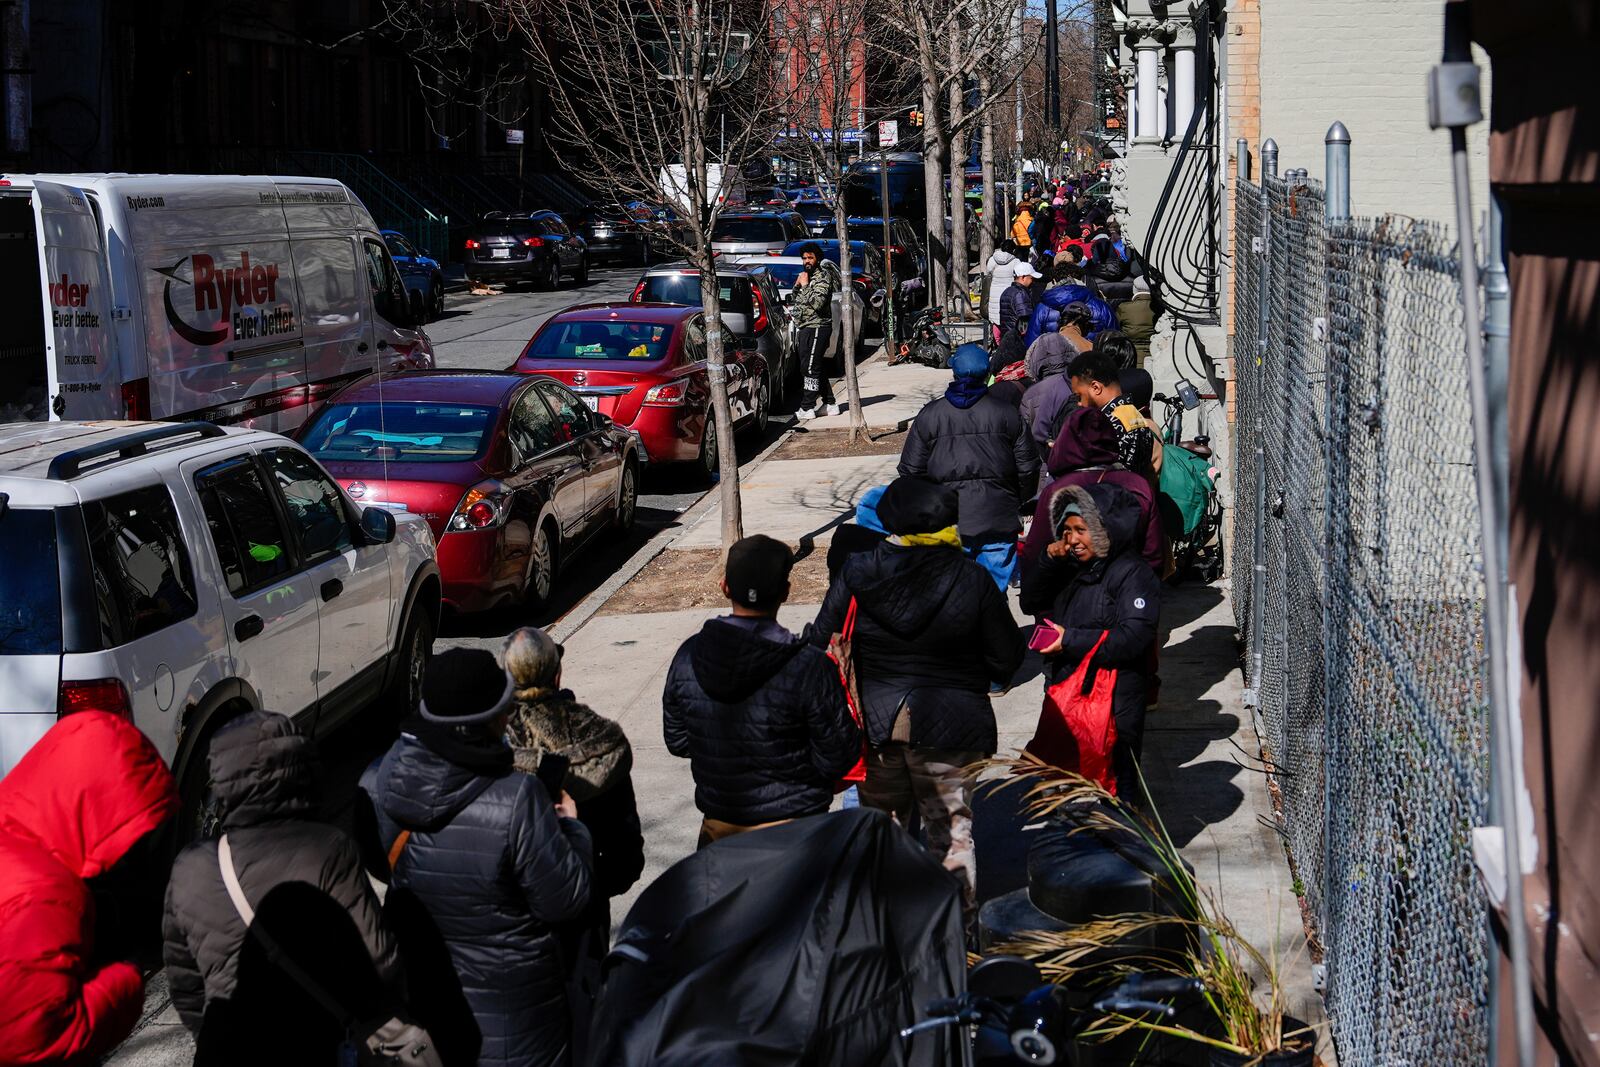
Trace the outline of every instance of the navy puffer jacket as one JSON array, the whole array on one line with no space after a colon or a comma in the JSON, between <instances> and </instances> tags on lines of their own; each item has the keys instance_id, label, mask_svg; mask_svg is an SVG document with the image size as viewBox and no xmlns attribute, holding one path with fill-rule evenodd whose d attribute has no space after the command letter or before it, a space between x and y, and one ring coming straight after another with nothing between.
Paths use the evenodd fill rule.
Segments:
<instances>
[{"instance_id":1,"label":"navy puffer jacket","mask_svg":"<svg viewBox=\"0 0 1600 1067\"><path fill-rule=\"evenodd\" d=\"M1070 303L1079 302L1086 304L1092 319L1092 327L1086 336L1093 340L1101 332L1117 328L1118 324L1114 311L1093 289L1083 285L1069 283L1055 286L1044 291L1032 309L1024 340L1030 345L1041 336L1059 331L1061 311Z\"/></svg>"},{"instance_id":2,"label":"navy puffer jacket","mask_svg":"<svg viewBox=\"0 0 1600 1067\"><path fill-rule=\"evenodd\" d=\"M712 818L744 826L827 812L835 784L859 759L861 741L834 663L798 637L775 640L743 624L715 618L681 646L670 667L663 697L665 742L672 755L690 758L699 811Z\"/></svg>"},{"instance_id":3,"label":"navy puffer jacket","mask_svg":"<svg viewBox=\"0 0 1600 1067\"><path fill-rule=\"evenodd\" d=\"M393 884L411 890L425 906L448 947L464 992L483 1034L479 1065L566 1065L569 1041L564 974L553 926L583 914L591 888L591 841L581 822L558 818L543 785L533 776L514 771L490 778L449 762L410 735L403 734L380 761L362 777L362 786L373 799L382 842L387 846L406 828L413 832L395 866Z\"/></svg>"}]
</instances>

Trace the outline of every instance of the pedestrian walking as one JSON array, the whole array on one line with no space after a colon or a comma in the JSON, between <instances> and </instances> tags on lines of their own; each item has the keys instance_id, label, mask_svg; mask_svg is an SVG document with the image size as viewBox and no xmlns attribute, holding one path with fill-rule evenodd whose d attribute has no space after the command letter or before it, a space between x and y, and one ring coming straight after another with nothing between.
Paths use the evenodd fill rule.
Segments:
<instances>
[{"instance_id":1,"label":"pedestrian walking","mask_svg":"<svg viewBox=\"0 0 1600 1067\"><path fill-rule=\"evenodd\" d=\"M988 393L989 354L979 345L964 343L951 356L953 378L944 395L931 401L919 411L908 433L898 467L899 475L924 478L955 490L959 500L959 532L966 551L988 571L1001 591L1009 585L1016 564L1016 535L1020 530L1019 508L1034 495L1040 459L1016 406Z\"/></svg>"},{"instance_id":2,"label":"pedestrian walking","mask_svg":"<svg viewBox=\"0 0 1600 1067\"><path fill-rule=\"evenodd\" d=\"M1097 339L1097 348L1077 356L1068 370L1081 405L1096 407L1111 420L1118 437L1118 450L1122 463L1130 470L1143 475L1149 471L1154 447L1152 431L1145 427L1141 414L1122 393L1117 359L1110 354L1120 342L1115 337Z\"/></svg>"},{"instance_id":3,"label":"pedestrian walking","mask_svg":"<svg viewBox=\"0 0 1600 1067\"><path fill-rule=\"evenodd\" d=\"M1032 287L1042 275L1030 264L1019 260L1014 266L1012 283L1000 294L998 324L1002 339L1009 333L1022 333L1031 321L1035 303Z\"/></svg>"},{"instance_id":4,"label":"pedestrian walking","mask_svg":"<svg viewBox=\"0 0 1600 1067\"><path fill-rule=\"evenodd\" d=\"M1027 748L1039 757L1097 779L1125 799L1142 802L1137 763L1141 752L1145 713L1145 668L1156 641L1160 607L1161 580L1140 556L1134 543L1140 504L1127 490L1113 484L1069 485L1053 497L1047 520L1052 540L1038 562L1023 578L1021 604L1023 611L1043 616L1057 640L1041 650L1046 666L1046 699L1036 733ZM1115 671L1110 687L1100 684L1100 673ZM1062 712L1068 710L1078 713L1065 722Z\"/></svg>"},{"instance_id":5,"label":"pedestrian walking","mask_svg":"<svg viewBox=\"0 0 1600 1067\"><path fill-rule=\"evenodd\" d=\"M350 915L377 972L398 1004L405 991L396 943L383 922L356 843L340 830L312 819L314 790L313 752L308 738L287 715L253 710L228 721L212 738L207 762L212 794L220 814L221 838L192 842L176 857L166 895L163 953L172 1003L183 1025L198 1034L208 1007L235 995L240 952L248 938L249 923L236 907L224 881L221 841L227 841L231 869L248 903L256 908L273 888L285 882L305 882L325 894Z\"/></svg>"},{"instance_id":6,"label":"pedestrian walking","mask_svg":"<svg viewBox=\"0 0 1600 1067\"><path fill-rule=\"evenodd\" d=\"M1089 335L1095 330L1094 319L1088 304L1083 301L1071 301L1059 311L1056 330L1043 333L1027 348L1026 361L1028 376L1035 381L1042 381L1051 376L1064 373L1075 357L1095 346Z\"/></svg>"},{"instance_id":7,"label":"pedestrian walking","mask_svg":"<svg viewBox=\"0 0 1600 1067\"><path fill-rule=\"evenodd\" d=\"M1017 267L1023 260L1017 255L1018 247L1014 239L1008 238L989 256L984 265L984 272L988 275L987 298L987 318L995 332L996 340L1002 334L1001 303L1003 294L1009 289L1016 276Z\"/></svg>"},{"instance_id":8,"label":"pedestrian walking","mask_svg":"<svg viewBox=\"0 0 1600 1067\"><path fill-rule=\"evenodd\" d=\"M867 774L860 788L861 804L893 814L902 826L919 814L929 848L961 880L969 907L974 902L977 873L972 831L970 764L995 752L998 738L989 693L1008 686L1026 652L1004 595L983 569L964 556L956 527L960 500L955 490L912 476L894 480L878 502L878 515L890 536L881 546L850 558L830 587L811 632L811 640L822 647L853 618L852 655L868 740Z\"/></svg>"},{"instance_id":9,"label":"pedestrian walking","mask_svg":"<svg viewBox=\"0 0 1600 1067\"><path fill-rule=\"evenodd\" d=\"M1031 233L1033 224L1032 206L1029 200L1025 198L1019 205L1016 215L1012 221L1011 234L1013 240L1019 251L1025 255L1030 252L1032 245Z\"/></svg>"},{"instance_id":10,"label":"pedestrian walking","mask_svg":"<svg viewBox=\"0 0 1600 1067\"><path fill-rule=\"evenodd\" d=\"M393 886L413 893L428 911L446 945L482 1035L480 1067L563 1067L570 1062L570 1022L557 928L585 916L593 882L590 834L577 817L577 804L564 789L552 797L544 782L517 770L504 732L515 703L515 685L490 651L458 647L435 655L428 665L418 712L403 723L400 737L360 781L374 804L379 832L391 859Z\"/></svg>"},{"instance_id":11,"label":"pedestrian walking","mask_svg":"<svg viewBox=\"0 0 1600 1067\"><path fill-rule=\"evenodd\" d=\"M823 259L819 245L809 241L800 250L804 269L797 279L792 298L798 340L802 361L802 395L796 417L805 421L821 415L839 414L841 409L835 400L825 364L825 357L831 340L833 295L841 289L839 269L833 262Z\"/></svg>"},{"instance_id":12,"label":"pedestrian walking","mask_svg":"<svg viewBox=\"0 0 1600 1067\"><path fill-rule=\"evenodd\" d=\"M602 962L609 949L611 921L609 901L627 891L638 879L644 868L643 837L631 775L633 752L620 725L596 713L561 686L564 648L538 627L524 627L512 633L504 645L503 659L514 686L514 703L505 732L518 770L535 775L550 759L565 765L565 788L577 805L577 818L589 832L593 850L593 881L586 914L561 929L563 957L569 971L568 1002L573 1022L574 1062L583 1062L591 1010L599 989Z\"/></svg>"},{"instance_id":13,"label":"pedestrian walking","mask_svg":"<svg viewBox=\"0 0 1600 1067\"><path fill-rule=\"evenodd\" d=\"M94 1062L125 1039L139 1019L145 1003L141 967L114 953L108 931L99 924L90 881L122 866L139 881L161 885L160 828L179 811L175 781L152 743L125 719L101 711L82 711L63 717L41 737L0 781L0 1035L0 1064Z\"/></svg>"},{"instance_id":14,"label":"pedestrian walking","mask_svg":"<svg viewBox=\"0 0 1600 1067\"><path fill-rule=\"evenodd\" d=\"M777 622L776 614L789 595L793 553L788 544L755 534L737 541L729 550L721 587L731 606L730 614L710 620L679 647L669 668L663 699L665 743L671 754L689 759L695 783L695 803L703 816L699 846L754 829L827 811L836 785L861 755L861 732L849 708L837 665Z\"/></svg>"}]
</instances>

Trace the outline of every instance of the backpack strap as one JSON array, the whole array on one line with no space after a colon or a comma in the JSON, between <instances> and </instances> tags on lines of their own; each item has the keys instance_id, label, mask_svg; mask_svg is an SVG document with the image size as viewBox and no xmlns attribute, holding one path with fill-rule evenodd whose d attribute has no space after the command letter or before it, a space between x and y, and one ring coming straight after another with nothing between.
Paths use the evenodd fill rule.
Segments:
<instances>
[{"instance_id":1,"label":"backpack strap","mask_svg":"<svg viewBox=\"0 0 1600 1067\"><path fill-rule=\"evenodd\" d=\"M403 829L392 844L387 857L390 871L393 872L404 849L410 838L412 831L408 829Z\"/></svg>"}]
</instances>

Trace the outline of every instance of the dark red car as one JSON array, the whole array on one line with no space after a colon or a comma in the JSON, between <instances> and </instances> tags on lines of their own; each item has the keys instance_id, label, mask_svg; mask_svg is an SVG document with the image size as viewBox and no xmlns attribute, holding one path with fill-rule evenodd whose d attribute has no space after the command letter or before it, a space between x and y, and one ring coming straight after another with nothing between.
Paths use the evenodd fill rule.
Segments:
<instances>
[{"instance_id":1,"label":"dark red car","mask_svg":"<svg viewBox=\"0 0 1600 1067\"><path fill-rule=\"evenodd\" d=\"M338 392L297 436L359 504L407 510L425 517L435 535L445 603L462 612L485 610L508 600L542 604L553 589L558 571L582 545L605 530L632 526L637 505L638 463L631 438L553 379L495 372L422 371L368 375Z\"/></svg>"},{"instance_id":2,"label":"dark red car","mask_svg":"<svg viewBox=\"0 0 1600 1067\"><path fill-rule=\"evenodd\" d=\"M699 308L649 303L606 303L574 306L555 315L539 329L510 370L547 375L568 384L594 410L632 431L649 463L694 462L709 477L717 471L718 444L709 411L710 393L705 350L705 316ZM728 388L736 426L760 435L766 429L771 401L771 383L765 359L719 322L728 373Z\"/></svg>"}]
</instances>

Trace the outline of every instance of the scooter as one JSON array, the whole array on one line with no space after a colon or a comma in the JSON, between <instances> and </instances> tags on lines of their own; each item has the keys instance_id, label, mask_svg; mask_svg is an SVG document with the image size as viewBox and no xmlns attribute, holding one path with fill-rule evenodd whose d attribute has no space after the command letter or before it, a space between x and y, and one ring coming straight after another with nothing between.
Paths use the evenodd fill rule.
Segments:
<instances>
[{"instance_id":1,"label":"scooter","mask_svg":"<svg viewBox=\"0 0 1600 1067\"><path fill-rule=\"evenodd\" d=\"M1216 485L1221 471L1214 465L1209 436L1199 435L1187 440L1183 439L1183 412L1197 409L1203 399L1191 383L1181 379L1173 385L1175 396L1156 393L1151 399L1166 408L1162 423L1163 459L1160 500L1162 522L1170 537L1176 568L1172 582L1192 574L1205 583L1221 578L1224 567L1224 548L1222 534L1222 507Z\"/></svg>"},{"instance_id":2,"label":"scooter","mask_svg":"<svg viewBox=\"0 0 1600 1067\"><path fill-rule=\"evenodd\" d=\"M902 1038L926 1030L955 1026L973 1027L973 1064L977 1067L1012 1067L1016 1064L1069 1065L1076 1063L1076 1041L1094 1022L1108 1014L1134 1015L1149 1014L1169 1019L1177 1013L1170 1000L1199 994L1204 987L1197 978L1132 974L1110 992L1092 999L1046 982L1034 963L1015 956L995 956L980 961L969 970L967 992L956 998L937 1001L927 1007L931 1017L901 1031Z\"/></svg>"},{"instance_id":3,"label":"scooter","mask_svg":"<svg viewBox=\"0 0 1600 1067\"><path fill-rule=\"evenodd\" d=\"M943 309L936 307L929 307L919 314L906 332L907 339L899 344L896 355L889 360L889 366L910 362L938 369L946 369L954 346L949 332L943 323Z\"/></svg>"}]
</instances>

